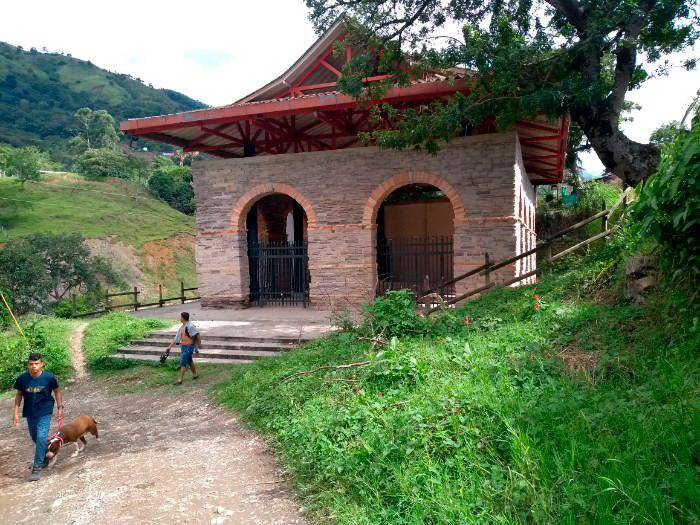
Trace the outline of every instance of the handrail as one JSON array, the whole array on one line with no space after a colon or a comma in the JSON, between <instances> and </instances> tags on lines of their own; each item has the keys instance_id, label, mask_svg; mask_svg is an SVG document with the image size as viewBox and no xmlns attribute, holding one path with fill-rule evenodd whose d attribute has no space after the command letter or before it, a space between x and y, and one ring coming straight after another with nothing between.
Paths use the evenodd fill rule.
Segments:
<instances>
[{"instance_id":1,"label":"handrail","mask_svg":"<svg viewBox=\"0 0 700 525\"><path fill-rule=\"evenodd\" d=\"M505 287L538 274L543 270L542 266L529 272L520 275L499 284L492 282L477 288L471 290L459 296L447 300L441 305L432 308L425 313L428 315L433 313L444 306L454 304L479 293L495 287ZM610 235L618 228L615 225L614 227L589 238L551 257L548 261L553 262L595 241Z\"/></svg>"},{"instance_id":2,"label":"handrail","mask_svg":"<svg viewBox=\"0 0 700 525\"><path fill-rule=\"evenodd\" d=\"M602 238L609 237L619 226L608 227L608 222L621 206L624 214L628 200L633 188L628 187L613 206L585 219L550 236L531 249L519 254L495 263L487 263L469 271L423 293L417 297L417 302L421 302L426 296L446 286L460 281L468 277L478 275L484 272L488 274L524 258L536 253L546 247L550 247L553 241L567 234L580 229L584 226L598 219L603 218L603 231L584 240L554 255L547 258L547 262L553 262L562 258L569 254ZM440 305L427 310L428 315L447 305L454 304L472 296L495 287L508 286L532 276L541 273L542 267L508 280L499 284L491 282L445 301Z\"/></svg>"}]
</instances>

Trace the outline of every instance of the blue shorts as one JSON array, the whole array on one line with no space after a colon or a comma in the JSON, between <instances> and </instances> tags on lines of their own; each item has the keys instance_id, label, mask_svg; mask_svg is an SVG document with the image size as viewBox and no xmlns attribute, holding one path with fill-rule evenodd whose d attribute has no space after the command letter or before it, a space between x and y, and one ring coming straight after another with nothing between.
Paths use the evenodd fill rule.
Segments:
<instances>
[{"instance_id":1,"label":"blue shorts","mask_svg":"<svg viewBox=\"0 0 700 525\"><path fill-rule=\"evenodd\" d=\"M181 347L180 366L185 368L191 365L193 362L194 345L185 345Z\"/></svg>"}]
</instances>

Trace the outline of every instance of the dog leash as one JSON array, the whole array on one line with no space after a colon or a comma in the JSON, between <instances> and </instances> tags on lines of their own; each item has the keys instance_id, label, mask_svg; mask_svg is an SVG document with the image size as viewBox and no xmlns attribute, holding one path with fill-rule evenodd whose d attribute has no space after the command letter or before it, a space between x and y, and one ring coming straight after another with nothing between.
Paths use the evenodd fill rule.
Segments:
<instances>
[{"instance_id":1,"label":"dog leash","mask_svg":"<svg viewBox=\"0 0 700 525\"><path fill-rule=\"evenodd\" d=\"M58 418L57 421L57 425L55 433L49 438L47 442L50 443L56 440L60 441L60 446L61 448L64 444L64 440L63 438L59 436L60 429L62 425L62 418Z\"/></svg>"}]
</instances>

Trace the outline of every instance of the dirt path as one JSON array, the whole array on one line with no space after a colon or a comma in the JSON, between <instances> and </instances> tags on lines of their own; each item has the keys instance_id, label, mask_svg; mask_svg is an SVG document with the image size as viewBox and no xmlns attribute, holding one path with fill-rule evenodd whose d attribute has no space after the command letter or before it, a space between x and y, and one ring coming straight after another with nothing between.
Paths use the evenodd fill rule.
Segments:
<instances>
[{"instance_id":1,"label":"dirt path","mask_svg":"<svg viewBox=\"0 0 700 525\"><path fill-rule=\"evenodd\" d=\"M35 484L26 481L32 459L32 445L23 422L19 430L11 427L11 399L2 399L0 406L0 524L16 525L43 522L75 525L144 524L301 524L305 522L264 441L237 423L235 415L211 402L206 394L214 380L205 376L197 382L188 381L182 386L143 386L143 376L123 374L110 379L77 381L64 388L65 417L68 422L82 413L92 415L98 422L100 442L89 436L87 450L72 458L73 444L62 450L55 465Z\"/></svg>"},{"instance_id":2,"label":"dirt path","mask_svg":"<svg viewBox=\"0 0 700 525\"><path fill-rule=\"evenodd\" d=\"M87 327L87 323L80 323L74 330L71 336L70 343L70 353L71 363L75 372L74 378L79 381L87 376L84 361L84 356L82 350L82 346L85 328Z\"/></svg>"}]
</instances>

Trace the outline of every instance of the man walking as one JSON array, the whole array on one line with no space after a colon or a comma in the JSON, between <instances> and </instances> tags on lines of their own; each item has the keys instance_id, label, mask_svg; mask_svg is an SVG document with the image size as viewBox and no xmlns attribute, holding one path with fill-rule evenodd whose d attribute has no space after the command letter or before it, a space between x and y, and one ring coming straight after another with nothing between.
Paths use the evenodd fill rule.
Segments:
<instances>
[{"instance_id":1,"label":"man walking","mask_svg":"<svg viewBox=\"0 0 700 525\"><path fill-rule=\"evenodd\" d=\"M22 417L26 418L29 433L35 444L35 452L34 461L29 481L38 481L45 463L46 443L54 407L54 395L58 406L58 423L60 427L63 417L62 396L56 379L51 373L42 370L44 365L41 354L35 352L30 354L28 360L28 371L20 375L15 382L14 387L17 391L14 404L13 419L14 428L19 426L19 407L23 400Z\"/></svg>"},{"instance_id":2,"label":"man walking","mask_svg":"<svg viewBox=\"0 0 700 525\"><path fill-rule=\"evenodd\" d=\"M193 360L193 354L201 349L201 337L198 330L194 324L190 323L189 318L189 312L182 312L180 317L181 325L178 329L174 339L167 348L166 353L168 355L173 345L180 345L181 349L180 367L178 380L173 384L181 386L186 370L189 366L193 379L197 379L198 375Z\"/></svg>"}]
</instances>

